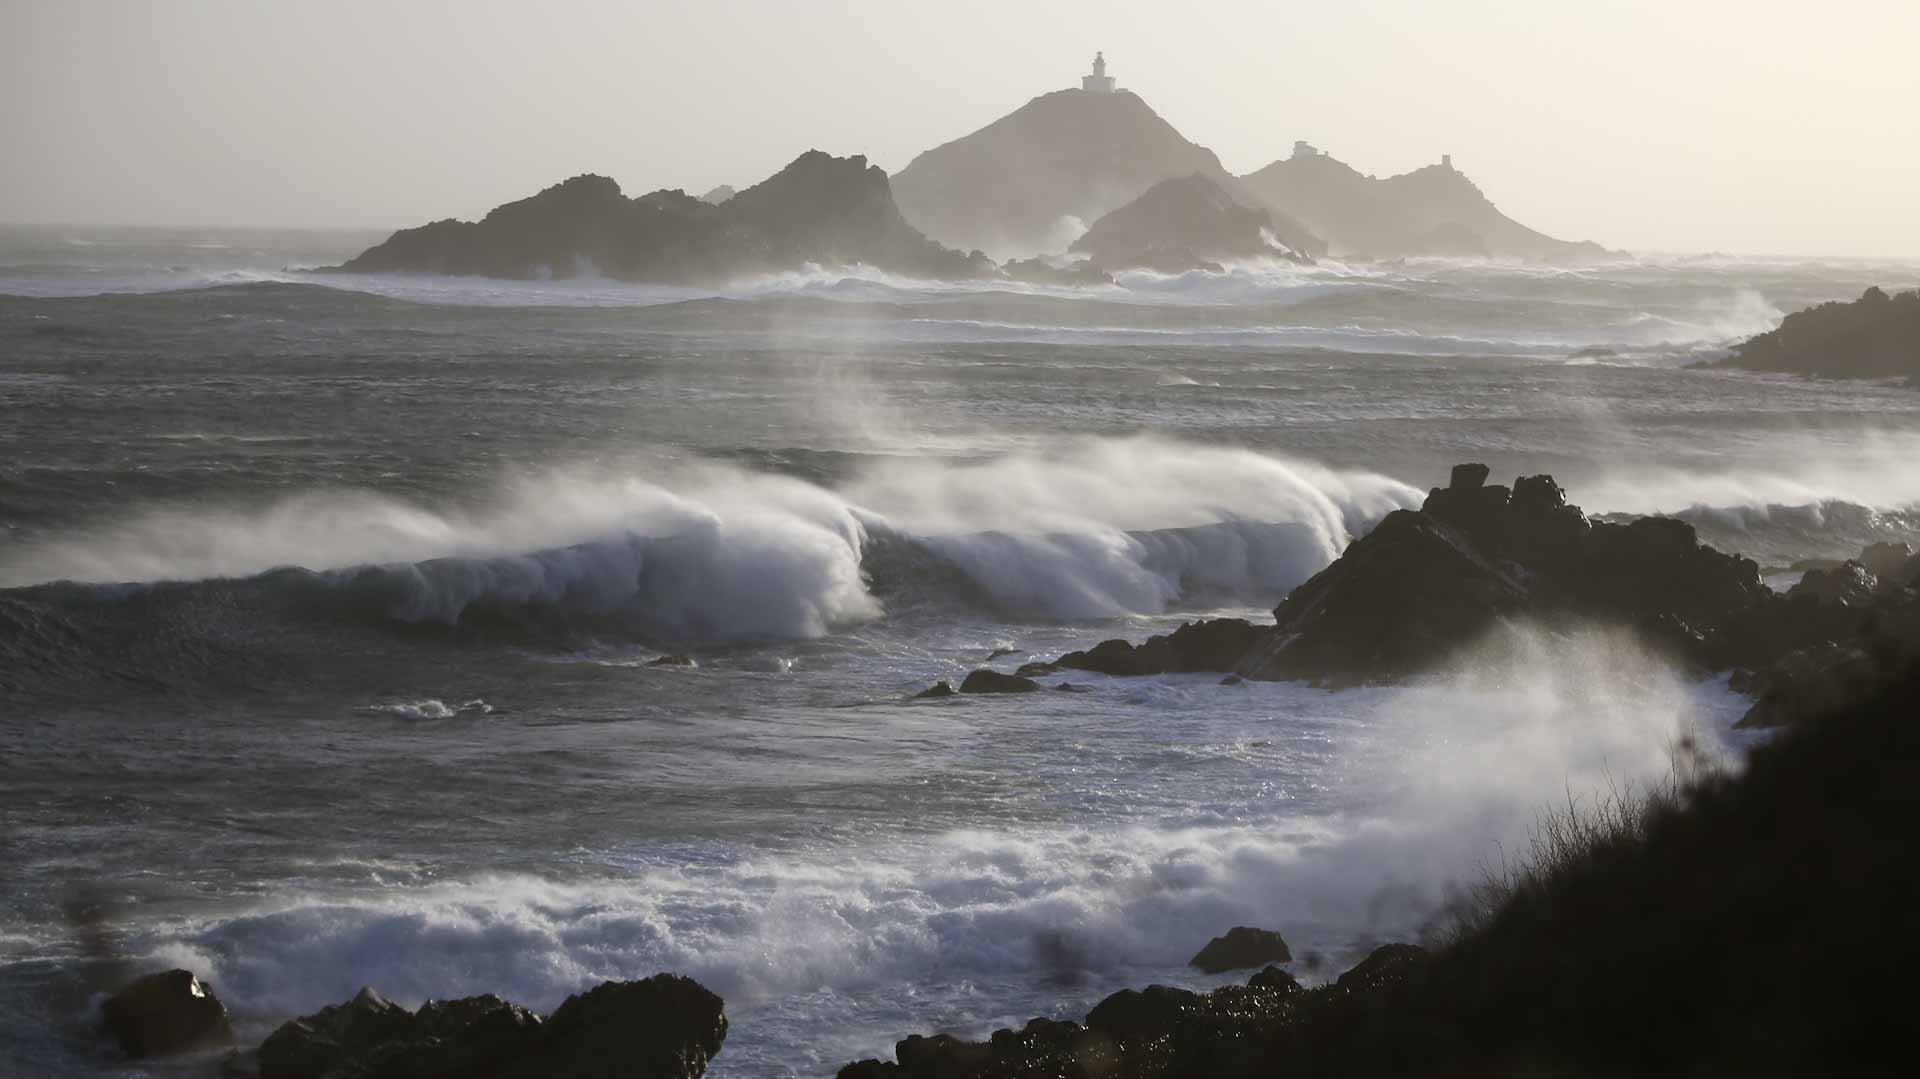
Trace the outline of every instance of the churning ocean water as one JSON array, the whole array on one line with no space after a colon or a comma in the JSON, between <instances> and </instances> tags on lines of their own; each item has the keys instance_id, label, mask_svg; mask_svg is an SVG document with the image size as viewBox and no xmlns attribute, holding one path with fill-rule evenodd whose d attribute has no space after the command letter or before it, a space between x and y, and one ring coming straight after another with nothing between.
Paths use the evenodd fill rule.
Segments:
<instances>
[{"instance_id":1,"label":"churning ocean water","mask_svg":"<svg viewBox=\"0 0 1920 1079\"><path fill-rule=\"evenodd\" d=\"M0 232L0 1057L7 1074L124 1074L89 1019L98 993L129 971L183 964L210 978L250 1038L371 984L402 1002L491 991L543 1009L595 981L678 970L725 995L733 1025L715 1075L824 1075L913 1031L980 1032L1040 1014L1071 1016L1121 986L1213 983L1182 965L1208 938L1241 923L1280 929L1310 972L1336 970L1376 942L1417 936L1554 801L1664 774L1674 738L1690 733L1732 761L1741 697L1670 670L1617 632L1547 635L1518 625L1473 646L1458 670L1411 686L1346 690L1073 674L1090 693L907 701L928 684L1223 612L1259 617L1389 510L1413 504L1459 460L1485 460L1499 479L1551 471L1590 513L1676 513L1774 571L1920 532L1920 391L1883 383L1826 383L1689 366L1803 305L1920 281L1920 265L1653 256L1571 268L1441 260L1237 266L1225 274L1129 275L1102 289L979 288L823 272L700 291L589 280L522 282L306 274L371 242L341 234L39 229Z\"/></svg>"}]
</instances>

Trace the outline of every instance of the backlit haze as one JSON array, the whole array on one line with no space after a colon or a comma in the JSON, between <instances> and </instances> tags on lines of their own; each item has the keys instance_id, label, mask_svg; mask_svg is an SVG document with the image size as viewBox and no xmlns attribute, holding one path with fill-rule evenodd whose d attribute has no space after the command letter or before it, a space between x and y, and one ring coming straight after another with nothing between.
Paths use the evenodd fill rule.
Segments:
<instances>
[{"instance_id":1,"label":"backlit haze","mask_svg":"<svg viewBox=\"0 0 1920 1079\"><path fill-rule=\"evenodd\" d=\"M1446 152L1508 214L1552 235L1634 250L1904 256L1920 254L1919 2L1855 0L1812 6L1787 0L1372 0L1340 5L1277 3L567 3L0 2L0 222L399 227L449 216L469 218L581 171L611 174L627 191L753 184L807 148L859 154L896 173L917 153L981 127L1041 93L1075 85L1096 48L1104 50L1119 81L1237 174L1260 168L1304 138L1364 172L1388 175L1437 161Z\"/></svg>"}]
</instances>

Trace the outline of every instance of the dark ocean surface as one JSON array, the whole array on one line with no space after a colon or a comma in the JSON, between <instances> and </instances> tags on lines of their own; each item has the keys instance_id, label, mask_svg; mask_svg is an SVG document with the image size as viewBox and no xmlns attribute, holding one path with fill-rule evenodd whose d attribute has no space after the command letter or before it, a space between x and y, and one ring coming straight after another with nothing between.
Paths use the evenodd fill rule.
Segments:
<instances>
[{"instance_id":1,"label":"dark ocean surface","mask_svg":"<svg viewBox=\"0 0 1920 1079\"><path fill-rule=\"evenodd\" d=\"M725 995L733 1023L717 1076L824 1075L913 1031L977 1033L1035 1014L1072 1014L1123 985L1213 983L1182 964L1230 925L1267 925L1334 967L1382 937L1410 937L1566 792L1663 773L1671 739L1688 730L1737 763L1740 696L1671 671L1614 631L1551 636L1521 625L1472 646L1456 673L1407 687L1352 690L1076 675L1093 693L908 703L931 681L1043 656L1221 611L1258 617L1388 510L1413 504L1459 460L1486 461L1498 480L1551 471L1591 513L1677 513L1772 571L1920 534L1920 390L1689 368L1802 305L1920 283L1920 265L1699 256L1548 267L1449 261L1237 266L1224 275L1129 275L1108 289L994 291L828 272L743 282L721 293L586 281L524 282L308 274L371 242L353 234L0 229L0 1075L126 1074L89 1028L90 1001L128 970L184 964L210 978L251 1037L372 983L403 1003L491 990L543 1009L596 980L680 970Z\"/></svg>"}]
</instances>

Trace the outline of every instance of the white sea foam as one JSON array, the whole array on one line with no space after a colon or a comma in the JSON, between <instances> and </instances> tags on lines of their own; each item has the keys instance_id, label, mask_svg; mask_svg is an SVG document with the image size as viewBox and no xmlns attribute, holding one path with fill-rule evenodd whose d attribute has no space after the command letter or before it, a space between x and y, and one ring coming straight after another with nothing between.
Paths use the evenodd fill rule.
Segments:
<instances>
[{"instance_id":1,"label":"white sea foam","mask_svg":"<svg viewBox=\"0 0 1920 1079\"><path fill-rule=\"evenodd\" d=\"M494 710L493 706L481 699L471 699L452 706L437 698L426 698L417 700L383 702L367 706L369 711L391 715L406 719L425 720L449 719L464 715L479 716L491 714Z\"/></svg>"},{"instance_id":2,"label":"white sea foam","mask_svg":"<svg viewBox=\"0 0 1920 1079\"><path fill-rule=\"evenodd\" d=\"M1431 923L1453 887L1476 879L1482 865L1522 846L1539 809L1665 775L1676 738L1692 734L1711 752L1740 703L1715 685L1685 684L1626 636L1598 633L1557 636L1511 627L1493 635L1457 674L1427 685L1330 694L1289 685L1246 686L1230 710L1178 678L1138 683L1171 748L1187 751L1177 799L1158 814L957 826L945 831L773 849L711 844L595 851L585 874L565 880L500 874L372 892L290 896L222 917L149 926L135 947L152 961L199 969L254 1014L287 1015L339 1000L370 983L400 1000L492 991L545 1008L593 981L675 970L695 976L730 1000L732 1065L779 1058L776 1033L754 1022L779 999L826 990L862 1000L877 1027L853 1037L880 1045L929 1023L973 984L1011 985L1013 1013L1051 1006L1057 976L1077 972L1107 986L1174 971L1209 937L1236 923L1279 928L1302 954L1325 953L1338 965L1378 938L1409 939ZM1334 745L1318 773L1270 744L1285 731L1275 716L1318 716ZM833 1041L858 1006L813 1014L798 1038ZM1088 782L1069 751L1047 763L1063 792ZM1242 802L1249 768L1267 777L1256 800Z\"/></svg>"}]
</instances>

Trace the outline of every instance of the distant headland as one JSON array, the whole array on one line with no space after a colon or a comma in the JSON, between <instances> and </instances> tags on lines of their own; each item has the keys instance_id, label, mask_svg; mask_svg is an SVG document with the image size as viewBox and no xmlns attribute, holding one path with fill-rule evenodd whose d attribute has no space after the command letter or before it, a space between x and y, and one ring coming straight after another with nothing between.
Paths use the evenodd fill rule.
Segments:
<instances>
[{"instance_id":1,"label":"distant headland","mask_svg":"<svg viewBox=\"0 0 1920 1079\"><path fill-rule=\"evenodd\" d=\"M893 178L861 156L838 157L811 149L773 176L741 192L725 184L697 197L677 188L629 197L608 177L584 174L493 210L478 222L443 220L400 231L335 270L469 275L519 279L600 276L629 281L702 284L804 268L866 266L915 278L1099 282L1122 270L1220 270L1223 262L1262 258L1308 261L1324 255L1385 256L1416 254L1564 259L1604 254L1599 245L1558 241L1508 219L1450 162L1384 180L1369 178L1300 142L1287 158L1241 178L1229 174L1212 151L1185 138L1136 95L1118 87L1101 53L1077 87L1044 94L986 127L921 154Z\"/></svg>"}]
</instances>

